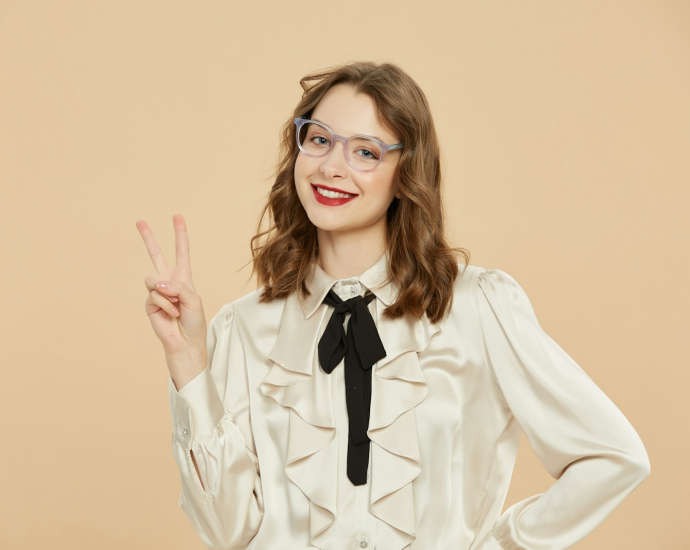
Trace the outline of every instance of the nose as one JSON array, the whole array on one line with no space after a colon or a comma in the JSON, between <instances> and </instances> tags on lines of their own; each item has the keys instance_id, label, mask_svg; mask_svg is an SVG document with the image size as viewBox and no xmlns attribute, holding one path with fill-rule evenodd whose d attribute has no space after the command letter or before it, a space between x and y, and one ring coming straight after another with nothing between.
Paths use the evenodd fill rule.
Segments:
<instances>
[{"instance_id":1,"label":"nose","mask_svg":"<svg viewBox=\"0 0 690 550\"><path fill-rule=\"evenodd\" d=\"M320 169L323 174L328 177L343 177L347 172L347 167L345 144L342 140L336 138L334 145L331 149L322 159Z\"/></svg>"}]
</instances>

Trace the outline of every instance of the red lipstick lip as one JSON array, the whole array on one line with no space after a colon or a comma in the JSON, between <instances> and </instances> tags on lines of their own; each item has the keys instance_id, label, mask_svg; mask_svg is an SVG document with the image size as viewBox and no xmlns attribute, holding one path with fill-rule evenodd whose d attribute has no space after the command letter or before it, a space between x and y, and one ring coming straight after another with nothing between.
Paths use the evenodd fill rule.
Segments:
<instances>
[{"instance_id":1,"label":"red lipstick lip","mask_svg":"<svg viewBox=\"0 0 690 550\"><path fill-rule=\"evenodd\" d=\"M333 207L340 206L355 200L358 195L351 196L346 198L330 198L323 195L318 191L318 187L312 184L312 189L315 200L319 203L326 206Z\"/></svg>"},{"instance_id":2,"label":"red lipstick lip","mask_svg":"<svg viewBox=\"0 0 690 550\"><path fill-rule=\"evenodd\" d=\"M336 188L329 187L321 184L312 184L314 183L310 184L315 187L319 187L324 189L342 193L349 194L357 196L358 194L349 192Z\"/></svg>"}]
</instances>

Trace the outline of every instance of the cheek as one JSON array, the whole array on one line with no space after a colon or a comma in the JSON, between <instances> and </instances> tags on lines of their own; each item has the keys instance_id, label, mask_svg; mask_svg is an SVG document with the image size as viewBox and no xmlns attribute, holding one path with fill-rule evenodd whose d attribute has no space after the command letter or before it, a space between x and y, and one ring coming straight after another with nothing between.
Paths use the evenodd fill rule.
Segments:
<instances>
[{"instance_id":1,"label":"cheek","mask_svg":"<svg viewBox=\"0 0 690 550\"><path fill-rule=\"evenodd\" d=\"M303 163L301 154L297 156L295 163L294 170L294 178L296 181L300 179L301 178L304 171Z\"/></svg>"},{"instance_id":2,"label":"cheek","mask_svg":"<svg viewBox=\"0 0 690 550\"><path fill-rule=\"evenodd\" d=\"M367 188L373 191L379 197L381 202L389 203L395 195L396 188L392 173L378 174L376 178L372 178L367 184Z\"/></svg>"},{"instance_id":3,"label":"cheek","mask_svg":"<svg viewBox=\"0 0 690 550\"><path fill-rule=\"evenodd\" d=\"M316 160L311 158L304 155L298 155L295 162L294 173L294 177L296 181L309 177L317 171L318 171L318 163L314 162Z\"/></svg>"}]
</instances>

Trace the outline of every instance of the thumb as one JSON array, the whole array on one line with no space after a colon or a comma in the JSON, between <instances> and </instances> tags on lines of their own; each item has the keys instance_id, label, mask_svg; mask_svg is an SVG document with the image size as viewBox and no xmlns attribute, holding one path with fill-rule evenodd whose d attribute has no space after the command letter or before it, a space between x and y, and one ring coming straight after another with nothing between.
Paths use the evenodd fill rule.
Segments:
<instances>
[{"instance_id":1,"label":"thumb","mask_svg":"<svg viewBox=\"0 0 690 550\"><path fill-rule=\"evenodd\" d=\"M199 295L182 282L178 281L158 281L155 288L162 294L168 298L177 297L182 304L193 309L201 302Z\"/></svg>"}]
</instances>

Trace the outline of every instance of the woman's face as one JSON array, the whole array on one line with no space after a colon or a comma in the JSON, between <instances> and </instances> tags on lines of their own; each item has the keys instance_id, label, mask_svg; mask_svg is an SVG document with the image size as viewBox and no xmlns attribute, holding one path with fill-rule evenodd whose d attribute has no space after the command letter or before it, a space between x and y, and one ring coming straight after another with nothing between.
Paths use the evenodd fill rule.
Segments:
<instances>
[{"instance_id":1,"label":"woman's face","mask_svg":"<svg viewBox=\"0 0 690 550\"><path fill-rule=\"evenodd\" d=\"M400 150L388 150L376 168L369 172L360 172L351 167L346 160L344 153L344 144L338 140L334 147L324 156L316 158L308 156L300 151L296 160L294 176L297 193L310 220L319 229L329 231L366 230L370 228L381 232L381 223L385 233L386 213L394 197L400 198L397 183L394 179L394 173L400 157ZM311 117L325 124L335 133L347 137L357 134L375 136L388 145L399 143L400 139L378 123L374 101L370 96L356 92L352 86L345 84L338 84L329 89L314 110ZM324 187L355 195L354 199L331 205L319 202L316 187Z\"/></svg>"}]
</instances>

